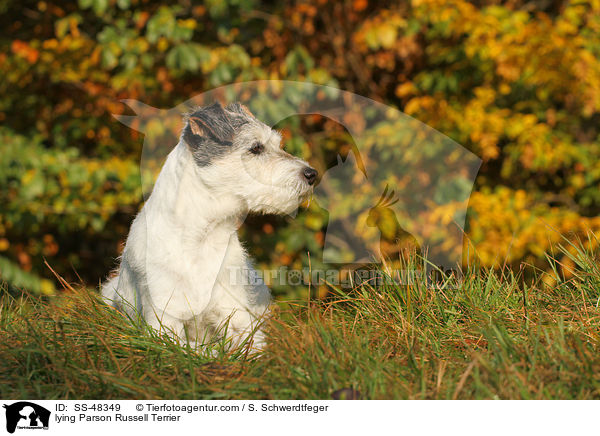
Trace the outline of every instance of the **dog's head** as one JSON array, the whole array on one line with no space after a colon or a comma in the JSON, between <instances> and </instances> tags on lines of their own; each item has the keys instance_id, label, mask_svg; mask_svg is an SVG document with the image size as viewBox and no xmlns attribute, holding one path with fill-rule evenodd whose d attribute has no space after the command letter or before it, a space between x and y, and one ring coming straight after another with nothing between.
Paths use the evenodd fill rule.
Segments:
<instances>
[{"instance_id":1,"label":"dog's head","mask_svg":"<svg viewBox=\"0 0 600 436\"><path fill-rule=\"evenodd\" d=\"M203 183L217 195L236 196L243 202L248 211L264 213L292 213L310 194L318 173L308 163L285 152L280 146L281 138L280 134L255 118L246 107L236 102L224 107L219 102L209 106L198 108L188 114L182 136L190 151Z\"/></svg>"}]
</instances>

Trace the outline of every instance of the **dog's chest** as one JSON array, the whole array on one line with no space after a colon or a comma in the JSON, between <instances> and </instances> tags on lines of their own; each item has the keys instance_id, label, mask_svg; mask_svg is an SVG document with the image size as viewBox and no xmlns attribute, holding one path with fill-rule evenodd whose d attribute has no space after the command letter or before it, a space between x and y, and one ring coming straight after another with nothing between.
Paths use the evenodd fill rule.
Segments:
<instances>
[{"instance_id":1,"label":"dog's chest","mask_svg":"<svg viewBox=\"0 0 600 436\"><path fill-rule=\"evenodd\" d=\"M216 230L206 240L192 248L193 255L190 258L190 267L199 276L213 275L230 267L245 265L245 254L237 237L237 233L226 232Z\"/></svg>"},{"instance_id":2,"label":"dog's chest","mask_svg":"<svg viewBox=\"0 0 600 436\"><path fill-rule=\"evenodd\" d=\"M185 266L186 274L191 286L199 292L211 292L216 282L229 283L228 277L231 273L239 271L246 267L246 254L239 241L236 232L232 232L216 230L211 233L210 238L206 238L203 242L191 247L186 247L186 252L190 253Z\"/></svg>"}]
</instances>

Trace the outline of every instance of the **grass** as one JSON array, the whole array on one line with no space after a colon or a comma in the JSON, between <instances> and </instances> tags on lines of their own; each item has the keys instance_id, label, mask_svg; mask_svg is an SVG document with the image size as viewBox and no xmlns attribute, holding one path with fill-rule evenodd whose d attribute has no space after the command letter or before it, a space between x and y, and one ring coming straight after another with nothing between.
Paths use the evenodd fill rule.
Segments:
<instances>
[{"instance_id":1,"label":"grass","mask_svg":"<svg viewBox=\"0 0 600 436\"><path fill-rule=\"evenodd\" d=\"M522 274L506 269L499 272L475 270L466 271L462 280L441 291L419 282L409 286L391 284L374 287L364 283L349 292L334 290L334 297L327 301L314 301L279 309L268 324L269 344L262 356L252 357L242 351L228 352L216 343L214 357L181 347L141 323L133 323L103 304L93 291L71 290L47 300L3 294L0 317L0 397L10 399L266 399L321 399L342 398L393 399L600 399L600 268L593 253L578 246L571 250L561 249L570 266L561 267L555 256L547 256L554 273L545 276L541 273L527 285Z\"/></svg>"}]
</instances>

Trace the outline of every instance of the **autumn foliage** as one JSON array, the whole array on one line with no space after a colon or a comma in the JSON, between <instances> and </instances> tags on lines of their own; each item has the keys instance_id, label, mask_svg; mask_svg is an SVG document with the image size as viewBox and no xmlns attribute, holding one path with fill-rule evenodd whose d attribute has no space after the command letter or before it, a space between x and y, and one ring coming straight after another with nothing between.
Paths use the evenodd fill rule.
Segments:
<instances>
[{"instance_id":1,"label":"autumn foliage","mask_svg":"<svg viewBox=\"0 0 600 436\"><path fill-rule=\"evenodd\" d=\"M130 114L121 99L135 99L166 110L208 89L235 82L263 79L298 80L330 85L391 105L445 134L484 160L469 205L465 261L487 266L525 262L544 267L544 253L564 235L573 240L600 228L600 47L600 1L509 1L417 0L395 3L358 0L275 3L256 0L212 0L199 4L183 0L159 3L143 0L7 1L0 5L0 146L0 274L12 285L50 294L54 289L53 276L44 261L69 280L80 278L92 287L113 267L130 222L142 203L139 162L143 135L117 122L111 114ZM292 223L272 218L253 218L244 230L260 266L283 265L301 269L308 261L306 253L323 243L323 214L312 207ZM337 152L348 145L342 130L328 121L307 117L297 122L309 133L299 137L291 127L281 126L291 152L303 155L321 169L330 167Z\"/></svg>"}]
</instances>

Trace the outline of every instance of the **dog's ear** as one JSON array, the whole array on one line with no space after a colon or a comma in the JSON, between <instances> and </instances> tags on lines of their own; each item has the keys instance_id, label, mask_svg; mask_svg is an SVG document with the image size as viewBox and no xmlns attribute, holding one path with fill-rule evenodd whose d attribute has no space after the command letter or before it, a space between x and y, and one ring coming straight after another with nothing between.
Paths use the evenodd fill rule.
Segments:
<instances>
[{"instance_id":1,"label":"dog's ear","mask_svg":"<svg viewBox=\"0 0 600 436\"><path fill-rule=\"evenodd\" d=\"M212 105L197 109L188 115L186 125L184 129L184 138L188 144L193 145L199 142L203 138L209 138L221 144L231 144L235 132L234 123L232 114L225 110L218 101Z\"/></svg>"}]
</instances>

